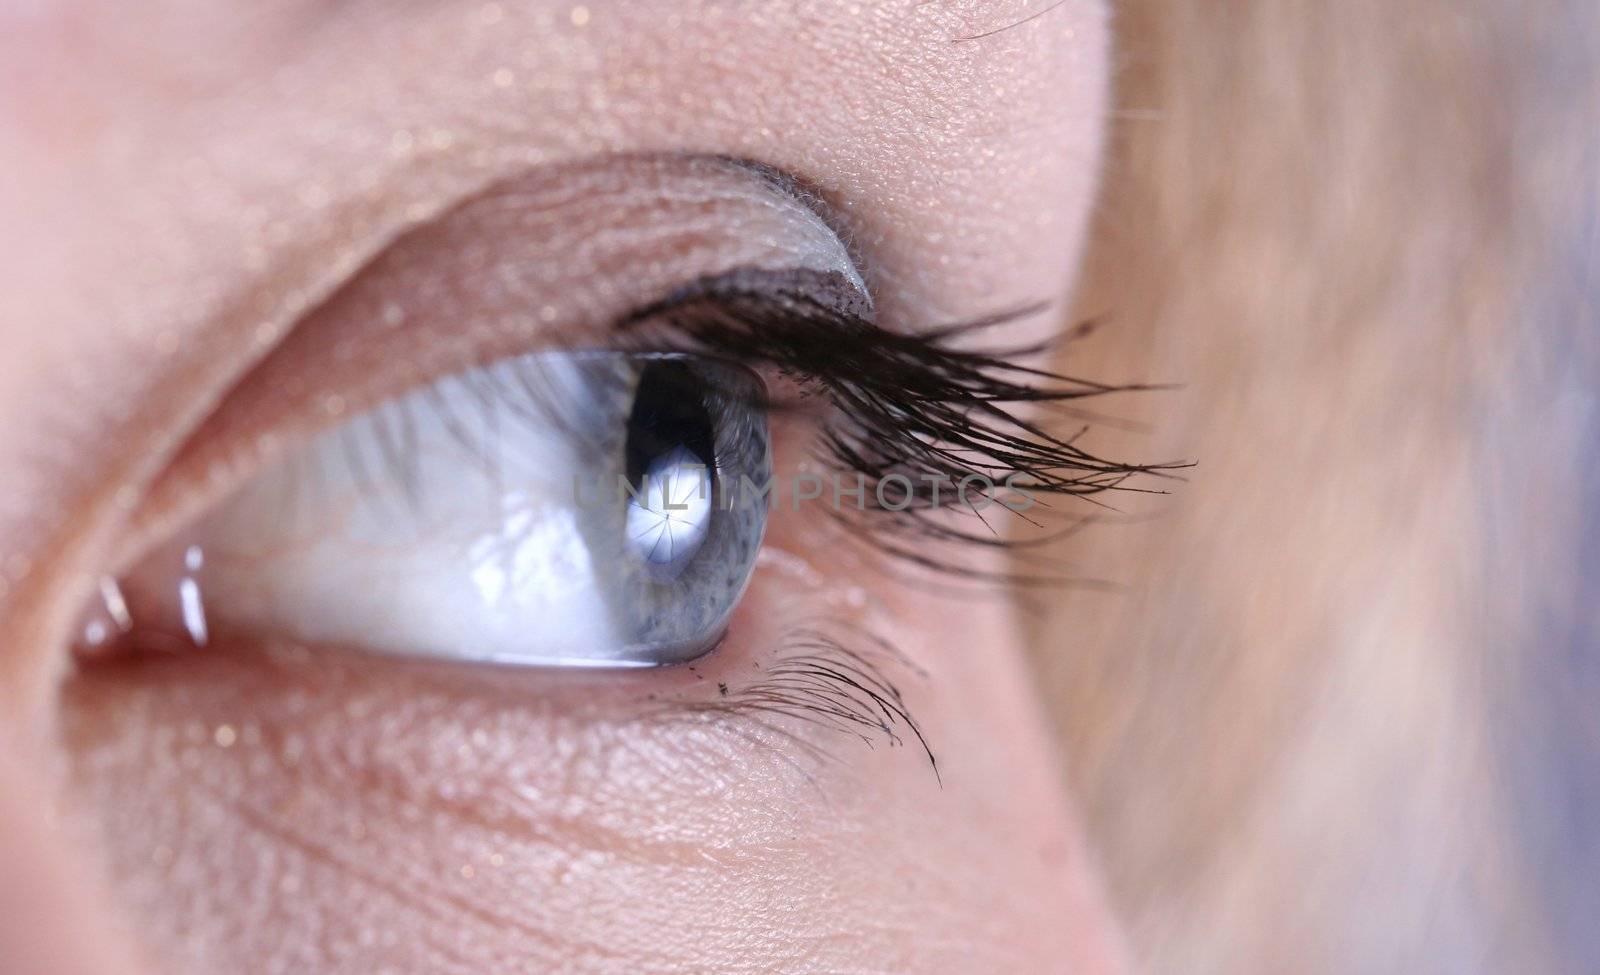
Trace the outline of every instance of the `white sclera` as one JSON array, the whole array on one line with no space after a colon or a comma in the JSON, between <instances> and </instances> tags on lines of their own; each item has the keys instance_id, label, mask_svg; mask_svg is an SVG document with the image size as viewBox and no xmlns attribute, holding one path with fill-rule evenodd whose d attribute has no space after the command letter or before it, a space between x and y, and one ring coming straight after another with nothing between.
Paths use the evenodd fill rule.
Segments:
<instances>
[{"instance_id":1,"label":"white sclera","mask_svg":"<svg viewBox=\"0 0 1600 975\"><path fill-rule=\"evenodd\" d=\"M532 416L496 404L499 393L525 380L530 360L498 366L420 391L317 437L296 457L261 476L203 523L193 541L206 551L205 599L216 621L318 642L351 645L402 655L543 665L633 666L651 663L633 658L609 607L573 485L597 466L569 426L618 421L597 398L590 375L555 356L533 360L549 402L561 404L560 417Z\"/></svg>"}]
</instances>

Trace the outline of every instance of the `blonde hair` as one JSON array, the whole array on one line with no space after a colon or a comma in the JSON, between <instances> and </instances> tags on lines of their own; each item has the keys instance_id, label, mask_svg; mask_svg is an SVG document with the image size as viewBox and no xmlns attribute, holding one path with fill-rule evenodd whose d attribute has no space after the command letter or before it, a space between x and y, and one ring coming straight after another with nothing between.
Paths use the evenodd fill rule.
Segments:
<instances>
[{"instance_id":1,"label":"blonde hair","mask_svg":"<svg viewBox=\"0 0 1600 975\"><path fill-rule=\"evenodd\" d=\"M1113 145L1078 311L1109 323L1065 352L1071 371L1104 379L1174 381L1183 389L1123 400L1118 414L1148 423L1149 432L1096 431L1108 451L1199 463L1171 498L1128 507L1135 516L1066 541L1072 563L1127 587L1114 596L1070 592L1035 619L1039 664L1064 735L1071 774L1113 898L1149 971L1187 973L1600 971L1600 958L1600 632L1600 46L1600 9L1590 0L1360 2L1133 0L1118 5L1120 52Z\"/></svg>"}]
</instances>

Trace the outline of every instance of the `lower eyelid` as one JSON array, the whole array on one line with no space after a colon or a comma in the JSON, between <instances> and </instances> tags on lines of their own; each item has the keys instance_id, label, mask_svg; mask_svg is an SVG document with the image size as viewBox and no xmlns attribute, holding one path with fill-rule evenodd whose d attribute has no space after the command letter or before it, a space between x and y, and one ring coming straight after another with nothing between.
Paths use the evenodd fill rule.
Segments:
<instances>
[{"instance_id":1,"label":"lower eyelid","mask_svg":"<svg viewBox=\"0 0 1600 975\"><path fill-rule=\"evenodd\" d=\"M908 760L925 761L935 771L933 743L925 738L913 711L928 679L918 666L881 636L890 619L788 555L766 557L748 605L734 618L725 652L679 667L617 675L465 668L445 664L388 660L275 638L222 635L205 653L138 658L83 670L68 684L68 713L80 721L68 734L89 751L120 748L113 726L138 714L167 714L171 760L220 748L262 767L301 775L356 771L362 779L412 780L418 788L459 788L464 779L482 781L484 790L513 784L528 770L564 767L565 786L575 795L604 794L618 770L610 749L623 740L643 763L628 773L632 783L659 777L658 793L699 786L682 778L684 757L706 771L776 781L787 790L813 790L818 758L841 755L853 742L908 746Z\"/></svg>"},{"instance_id":2,"label":"lower eyelid","mask_svg":"<svg viewBox=\"0 0 1600 975\"><path fill-rule=\"evenodd\" d=\"M902 768L911 802L937 795L937 778L903 726L901 749L869 725L838 725L773 708L729 706L729 701L757 694L786 657L777 623L791 613L813 625L846 603L823 576L781 556L765 565L756 600L786 607L782 614L753 607L730 629L728 651L699 664L606 678L409 664L284 643L214 647L205 655L84 670L64 687L62 721L74 808L95 819L123 905L153 925L152 937L204 954L213 931L238 939L237 911L325 918L331 940L358 929L427 931L489 945L562 934L542 927L596 910L632 871L660 872L692 885L709 868L748 869L752 882L778 883L801 835L871 835L861 824L881 811L882 788L863 788L864 769ZM884 663L882 673L914 703L928 690L912 667ZM174 899L174 881L203 877L196 891ZM231 941L211 947L215 957L239 950ZM848 611L840 621L850 626L873 622ZM564 950L551 968L572 961Z\"/></svg>"},{"instance_id":3,"label":"lower eyelid","mask_svg":"<svg viewBox=\"0 0 1600 975\"><path fill-rule=\"evenodd\" d=\"M605 675L478 668L391 660L278 640L232 642L222 633L205 652L84 668L63 687L62 727L76 807L96 816L126 905L181 939L226 925L240 905L261 897L260 911L302 910L385 929L447 921L453 937L537 936L539 920L563 913L512 909L532 895L543 905L566 890L575 911L593 908L597 892L584 886L586 868L666 869L689 879L715 861L760 863L804 832L854 831L878 790L860 787L863 767L903 769L908 785L936 796L939 774L912 716L933 689L913 663L882 647L873 635L904 628L841 578L793 553L768 548L721 651L693 665ZM173 877L206 877L203 894L172 903ZM815 632L831 633L842 649L818 649Z\"/></svg>"}]
</instances>

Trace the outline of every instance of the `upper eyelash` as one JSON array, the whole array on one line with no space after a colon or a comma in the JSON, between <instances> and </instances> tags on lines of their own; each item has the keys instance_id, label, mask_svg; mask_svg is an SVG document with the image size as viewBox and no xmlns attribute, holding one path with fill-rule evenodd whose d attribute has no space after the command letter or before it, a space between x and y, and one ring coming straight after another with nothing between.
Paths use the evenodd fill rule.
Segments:
<instances>
[{"instance_id":1,"label":"upper eyelash","mask_svg":"<svg viewBox=\"0 0 1600 975\"><path fill-rule=\"evenodd\" d=\"M1003 547L1033 544L1001 536L975 511L985 530L966 532L930 515L937 502L926 478L944 478L947 485L977 474L997 483L1011 476L1031 493L1087 499L1108 492L1165 493L1131 482L1142 477L1171 478L1186 462L1128 463L1097 456L1074 443L1081 432L1061 438L1014 412L1018 404L1057 404L1109 394L1162 388L1143 385L1108 385L1014 364L1011 360L1043 352L1043 346L978 351L955 344L1041 309L1035 305L914 334L893 333L868 321L865 303L848 298L855 292L837 273L740 271L701 280L628 317L619 326L625 333L647 322L661 322L692 343L693 350L773 369L819 391L834 407L818 441L823 460L838 471L862 474L866 487L864 508L877 514L870 528L879 546L891 554L936 571L1008 582L1051 581L1014 574L990 575L930 557L905 537ZM894 497L901 510L877 504L877 485L897 474L909 479L914 493ZM817 295L847 296L831 303Z\"/></svg>"}]
</instances>

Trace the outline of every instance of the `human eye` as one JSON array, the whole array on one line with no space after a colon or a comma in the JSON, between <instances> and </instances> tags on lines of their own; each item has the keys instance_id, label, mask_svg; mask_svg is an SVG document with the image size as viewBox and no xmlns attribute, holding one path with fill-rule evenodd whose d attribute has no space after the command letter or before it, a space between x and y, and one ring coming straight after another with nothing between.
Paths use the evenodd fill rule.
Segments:
<instances>
[{"instance_id":1,"label":"human eye","mask_svg":"<svg viewBox=\"0 0 1600 975\"><path fill-rule=\"evenodd\" d=\"M768 433L758 377L745 367L703 356L589 351L519 355L439 379L326 429L258 475L147 559L150 567L108 584L151 638L207 644L213 630L268 632L307 642L419 657L525 665L615 667L667 664L697 657L718 640L754 566L768 512L761 505L737 503L740 484L770 481ZM96 634L109 634L104 618L95 618Z\"/></svg>"},{"instance_id":2,"label":"human eye","mask_svg":"<svg viewBox=\"0 0 1600 975\"><path fill-rule=\"evenodd\" d=\"M1120 391L1017 366L1004 355L961 347L1012 316L1004 314L919 336L897 335L871 321L871 299L847 276L738 267L677 287L612 324L614 346L510 355L421 383L348 416L344 393L320 391L326 421L294 447L229 474L238 483L119 578L104 578L79 644L86 657L101 655L114 635L126 646L206 646L215 632L260 634L400 656L464 662L601 668L654 666L691 661L719 643L754 571L774 503L789 532L848 529L838 540L929 572L971 576L959 549L997 543L986 508L1014 514L1050 497L1092 495L1165 468L1108 462L1030 424L1018 410ZM774 473L769 418L776 410L785 420L786 462ZM757 369L788 392L780 402Z\"/></svg>"}]
</instances>

